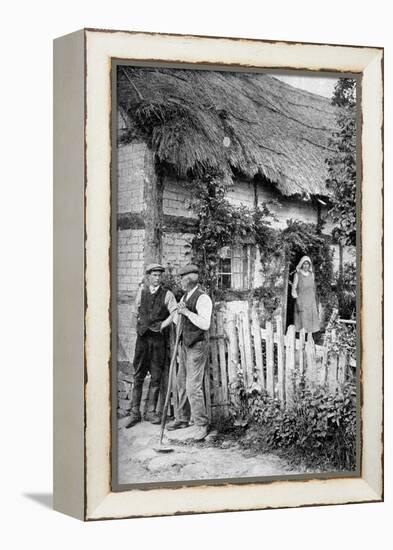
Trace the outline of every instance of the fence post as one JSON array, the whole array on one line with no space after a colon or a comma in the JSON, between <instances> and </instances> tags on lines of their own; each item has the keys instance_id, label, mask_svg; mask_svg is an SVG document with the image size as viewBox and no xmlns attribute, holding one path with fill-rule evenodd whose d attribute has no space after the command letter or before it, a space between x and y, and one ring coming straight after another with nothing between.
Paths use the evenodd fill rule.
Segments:
<instances>
[{"instance_id":1,"label":"fence post","mask_svg":"<svg viewBox=\"0 0 393 550\"><path fill-rule=\"evenodd\" d=\"M307 365L306 370L306 378L309 384L312 385L316 383L317 375L316 355L315 344L313 339L311 335L309 334L306 344L305 349L306 347L306 361Z\"/></svg>"},{"instance_id":2,"label":"fence post","mask_svg":"<svg viewBox=\"0 0 393 550\"><path fill-rule=\"evenodd\" d=\"M216 325L216 321L215 316L212 316L211 329L211 336L213 336L210 341L211 362L212 368L213 388L214 404L218 405L222 403L221 390L219 380L218 350L216 337L217 335Z\"/></svg>"},{"instance_id":3,"label":"fence post","mask_svg":"<svg viewBox=\"0 0 393 550\"><path fill-rule=\"evenodd\" d=\"M305 374L304 363L304 357L305 337L305 331L303 327L300 331L299 336L299 349L298 353L299 361L299 373L301 376Z\"/></svg>"},{"instance_id":4,"label":"fence post","mask_svg":"<svg viewBox=\"0 0 393 550\"><path fill-rule=\"evenodd\" d=\"M286 338L286 350L285 373L285 386L286 406L289 407L293 404L294 394L294 388L293 379L295 368L295 328L293 324L288 327Z\"/></svg>"},{"instance_id":5,"label":"fence post","mask_svg":"<svg viewBox=\"0 0 393 550\"><path fill-rule=\"evenodd\" d=\"M236 320L238 336L239 341L240 359L240 363L243 374L243 378L245 387L248 388L248 383L245 352L244 337L242 315L236 315Z\"/></svg>"},{"instance_id":6,"label":"fence post","mask_svg":"<svg viewBox=\"0 0 393 550\"><path fill-rule=\"evenodd\" d=\"M329 351L328 347L329 335L331 335L333 341L335 337L335 331L331 329L336 318L338 314L338 309L334 308L331 314L329 321L327 325L323 342L323 348L324 348L323 352L322 363L322 376L325 384L329 383L328 382L328 367Z\"/></svg>"},{"instance_id":7,"label":"fence post","mask_svg":"<svg viewBox=\"0 0 393 550\"><path fill-rule=\"evenodd\" d=\"M336 353L330 353L329 356L327 368L327 383L328 387L331 392L335 392L335 391L337 387L337 368L338 358Z\"/></svg>"},{"instance_id":8,"label":"fence post","mask_svg":"<svg viewBox=\"0 0 393 550\"><path fill-rule=\"evenodd\" d=\"M238 340L234 316L227 319L226 327L227 335L229 340L228 353L228 375L230 384L237 382L237 374L239 362L239 351Z\"/></svg>"},{"instance_id":9,"label":"fence post","mask_svg":"<svg viewBox=\"0 0 393 550\"><path fill-rule=\"evenodd\" d=\"M284 351L284 346L283 323L282 316L276 316L277 324L277 348L278 370L278 396L282 404L286 403L285 402L285 374Z\"/></svg>"},{"instance_id":10,"label":"fence post","mask_svg":"<svg viewBox=\"0 0 393 550\"><path fill-rule=\"evenodd\" d=\"M211 394L210 375L210 367L208 359L205 368L204 379L205 399L207 416L210 424L212 420Z\"/></svg>"},{"instance_id":11,"label":"fence post","mask_svg":"<svg viewBox=\"0 0 393 550\"><path fill-rule=\"evenodd\" d=\"M228 416L228 404L229 400L228 391L228 384L226 364L225 344L224 337L224 331L223 314L220 310L217 313L217 333L218 341L219 361L220 365L221 385L221 392L224 416Z\"/></svg>"},{"instance_id":12,"label":"fence post","mask_svg":"<svg viewBox=\"0 0 393 550\"><path fill-rule=\"evenodd\" d=\"M263 390L265 387L265 380L263 366L263 358L261 338L261 333L258 316L254 306L252 309L252 331L254 342L255 357L257 376L257 380L259 385Z\"/></svg>"},{"instance_id":13,"label":"fence post","mask_svg":"<svg viewBox=\"0 0 393 550\"><path fill-rule=\"evenodd\" d=\"M337 376L338 384L340 385L344 384L346 380L347 360L347 353L344 351L342 351L339 356L338 361L338 365Z\"/></svg>"},{"instance_id":14,"label":"fence post","mask_svg":"<svg viewBox=\"0 0 393 550\"><path fill-rule=\"evenodd\" d=\"M333 392L337 389L337 369L338 357L336 352L331 351L326 355L328 356L327 365L327 372L326 376L327 384L328 388ZM336 331L334 328L331 332L331 343L334 345L336 341Z\"/></svg>"},{"instance_id":15,"label":"fence post","mask_svg":"<svg viewBox=\"0 0 393 550\"><path fill-rule=\"evenodd\" d=\"M245 365L247 373L247 384L249 388L253 383L253 362L252 355L251 338L250 323L249 318L248 311L246 311L241 313L242 320L244 339L245 353L245 357L246 363Z\"/></svg>"},{"instance_id":16,"label":"fence post","mask_svg":"<svg viewBox=\"0 0 393 550\"><path fill-rule=\"evenodd\" d=\"M269 394L274 398L274 348L273 329L273 325L271 321L267 321L266 324L266 388Z\"/></svg>"}]
</instances>

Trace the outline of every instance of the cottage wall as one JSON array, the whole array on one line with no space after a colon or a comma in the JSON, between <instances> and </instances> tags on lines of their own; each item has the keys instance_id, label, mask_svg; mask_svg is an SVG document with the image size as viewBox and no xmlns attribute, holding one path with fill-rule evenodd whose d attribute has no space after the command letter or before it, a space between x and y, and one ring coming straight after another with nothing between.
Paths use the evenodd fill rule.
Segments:
<instances>
[{"instance_id":1,"label":"cottage wall","mask_svg":"<svg viewBox=\"0 0 393 550\"><path fill-rule=\"evenodd\" d=\"M317 223L318 219L318 212L316 207L309 201L305 201L288 197L280 197L279 202L277 199L277 195L273 190L264 189L261 185L258 188L258 203L261 207L262 203L267 203L272 212L277 219L272 222L272 227L279 229L283 229L287 227L287 220L290 219L301 221L307 223Z\"/></svg>"},{"instance_id":2,"label":"cottage wall","mask_svg":"<svg viewBox=\"0 0 393 550\"><path fill-rule=\"evenodd\" d=\"M190 189L184 184L173 178L166 177L164 180L163 205L164 215L185 217L191 219L196 219L196 215L190 207L192 196Z\"/></svg>"},{"instance_id":3,"label":"cottage wall","mask_svg":"<svg viewBox=\"0 0 393 550\"><path fill-rule=\"evenodd\" d=\"M189 233L171 233L163 234L163 255L162 264L167 268L173 270L173 273L177 273L180 267L188 263L189 263L191 254L191 242L194 234Z\"/></svg>"},{"instance_id":4,"label":"cottage wall","mask_svg":"<svg viewBox=\"0 0 393 550\"><path fill-rule=\"evenodd\" d=\"M117 266L118 282L118 319L119 361L132 362L136 338L135 329L134 303L138 287L144 278L145 244L144 220L146 216L145 191L148 156L145 143L135 143L120 146L118 150L118 232L117 236L118 260ZM190 261L191 253L192 227L197 215L190 209L192 194L187 184L167 176L163 181L163 207L162 264L175 274L181 266ZM264 188L261 183L256 190L253 184L245 181L239 181L228 191L228 198L233 204L246 206L252 208L257 200L259 205L267 202L276 217L271 226L284 229L288 218L315 223L317 219L317 209L309 202L281 197L277 201L278 195L273 189ZM260 286L265 277L258 253L252 263L252 272L250 276L254 287Z\"/></svg>"},{"instance_id":5,"label":"cottage wall","mask_svg":"<svg viewBox=\"0 0 393 550\"><path fill-rule=\"evenodd\" d=\"M144 169L146 146L144 143L134 143L118 147L118 157L117 162L118 170L117 207L118 213L139 212L143 211Z\"/></svg>"},{"instance_id":6,"label":"cottage wall","mask_svg":"<svg viewBox=\"0 0 393 550\"><path fill-rule=\"evenodd\" d=\"M138 287L143 278L144 255L143 251L145 232L143 229L118 230L117 241L118 256L117 269L118 315L117 324L119 344L119 361L131 361L133 357L133 352L135 345L136 338L134 313L135 313L134 303Z\"/></svg>"}]
</instances>

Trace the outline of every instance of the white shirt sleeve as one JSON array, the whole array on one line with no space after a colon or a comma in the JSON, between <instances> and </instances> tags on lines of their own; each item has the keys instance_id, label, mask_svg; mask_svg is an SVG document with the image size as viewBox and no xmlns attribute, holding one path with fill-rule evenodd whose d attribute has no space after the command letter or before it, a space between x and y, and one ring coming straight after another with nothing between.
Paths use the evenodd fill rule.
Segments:
<instances>
[{"instance_id":1,"label":"white shirt sleeve","mask_svg":"<svg viewBox=\"0 0 393 550\"><path fill-rule=\"evenodd\" d=\"M212 307L212 302L210 298L207 294L204 294L199 297L197 301L196 306L197 313L190 312L187 316L192 323L199 328L203 330L209 330L211 321Z\"/></svg>"},{"instance_id":2,"label":"white shirt sleeve","mask_svg":"<svg viewBox=\"0 0 393 550\"><path fill-rule=\"evenodd\" d=\"M165 300L165 304L167 307L170 314L175 310L177 309L177 302L175 297L173 293L169 290L168 290L166 294Z\"/></svg>"}]
</instances>

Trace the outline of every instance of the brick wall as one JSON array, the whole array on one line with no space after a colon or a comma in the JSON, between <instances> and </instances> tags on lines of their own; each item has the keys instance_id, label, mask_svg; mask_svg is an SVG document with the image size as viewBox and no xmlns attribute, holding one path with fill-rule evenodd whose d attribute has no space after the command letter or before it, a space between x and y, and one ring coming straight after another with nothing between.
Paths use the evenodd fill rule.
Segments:
<instances>
[{"instance_id":1,"label":"brick wall","mask_svg":"<svg viewBox=\"0 0 393 550\"><path fill-rule=\"evenodd\" d=\"M163 203L163 208L164 214L187 217L188 218L196 218L196 215L189 207L190 202L192 195L190 190L186 183L179 182L173 178L165 178L164 182Z\"/></svg>"},{"instance_id":2,"label":"brick wall","mask_svg":"<svg viewBox=\"0 0 393 550\"><path fill-rule=\"evenodd\" d=\"M180 267L190 262L191 256L191 243L193 235L189 233L168 233L163 235L163 265L173 268L175 274Z\"/></svg>"},{"instance_id":3,"label":"brick wall","mask_svg":"<svg viewBox=\"0 0 393 550\"><path fill-rule=\"evenodd\" d=\"M258 203L261 205L266 202L274 201L278 204L269 204L269 207L278 219L272 225L278 228L285 228L287 219L291 218L309 223L317 223L317 210L310 202L297 199L282 197L277 202L278 196L273 190L265 189L262 185L258 185ZM191 197L191 193L185 184L172 178L166 178L164 184L164 194L163 199L164 205L164 214L195 218L196 216L188 207ZM228 200L233 204L238 206L243 205L249 208L254 208L254 184L243 181L237 181L234 187L228 191Z\"/></svg>"},{"instance_id":4,"label":"brick wall","mask_svg":"<svg viewBox=\"0 0 393 550\"><path fill-rule=\"evenodd\" d=\"M118 231L118 261L117 265L118 285L118 293L134 294L143 276L143 269L144 257L143 253L145 232L143 229L139 230L126 230Z\"/></svg>"},{"instance_id":5,"label":"brick wall","mask_svg":"<svg viewBox=\"0 0 393 550\"><path fill-rule=\"evenodd\" d=\"M118 213L135 212L139 212L143 210L144 168L144 161L146 146L144 143L130 143L132 144L123 145L118 148Z\"/></svg>"},{"instance_id":6,"label":"brick wall","mask_svg":"<svg viewBox=\"0 0 393 550\"><path fill-rule=\"evenodd\" d=\"M117 308L118 350L118 360L132 362L133 358L136 338L134 313L135 313L134 303L138 287L143 277L143 273L144 261L143 256L144 238L145 234L144 230L123 230L118 232L118 262L117 266L118 286Z\"/></svg>"},{"instance_id":7,"label":"brick wall","mask_svg":"<svg viewBox=\"0 0 393 550\"><path fill-rule=\"evenodd\" d=\"M309 201L303 201L299 199L290 198L280 196L279 201L276 203L268 204L268 206L278 219L272 223L273 227L282 229L287 226L287 220L290 218L308 223L317 223L318 217L317 208L312 205ZM258 204L268 203L277 200L277 194L272 190L266 189L259 185L258 190Z\"/></svg>"},{"instance_id":8,"label":"brick wall","mask_svg":"<svg viewBox=\"0 0 393 550\"><path fill-rule=\"evenodd\" d=\"M243 205L250 208L254 208L254 186L252 183L241 181L237 181L233 188L229 189L227 197L229 201L233 204L237 206Z\"/></svg>"}]
</instances>

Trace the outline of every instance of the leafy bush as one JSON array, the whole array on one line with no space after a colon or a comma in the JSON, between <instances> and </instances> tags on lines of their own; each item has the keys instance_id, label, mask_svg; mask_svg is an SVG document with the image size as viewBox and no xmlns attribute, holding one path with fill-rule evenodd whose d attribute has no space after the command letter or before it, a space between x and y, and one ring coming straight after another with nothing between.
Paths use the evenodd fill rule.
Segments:
<instances>
[{"instance_id":1,"label":"leafy bush","mask_svg":"<svg viewBox=\"0 0 393 550\"><path fill-rule=\"evenodd\" d=\"M338 274L336 283L339 293L340 317L347 319L355 318L356 312L356 297L357 275L356 266L354 262L349 262L343 264L342 281L339 280L339 276Z\"/></svg>"},{"instance_id":2,"label":"leafy bush","mask_svg":"<svg viewBox=\"0 0 393 550\"><path fill-rule=\"evenodd\" d=\"M245 389L239 378L237 386L238 395L230 410L236 420L245 419L259 431L265 447L276 450L290 451L307 462L349 471L354 470L356 463L356 389L354 383L348 383L334 394L330 394L326 389L322 387L315 390L300 387L295 396L293 406L287 409L282 408L279 400L270 396L255 385L249 389Z\"/></svg>"},{"instance_id":3,"label":"leafy bush","mask_svg":"<svg viewBox=\"0 0 393 550\"><path fill-rule=\"evenodd\" d=\"M341 322L338 317L335 317L329 324L326 330L325 343L328 349L328 354L332 353L339 354L344 353L348 354L352 359L356 359L357 333L356 324L349 324ZM335 338L332 337L334 333Z\"/></svg>"}]
</instances>

